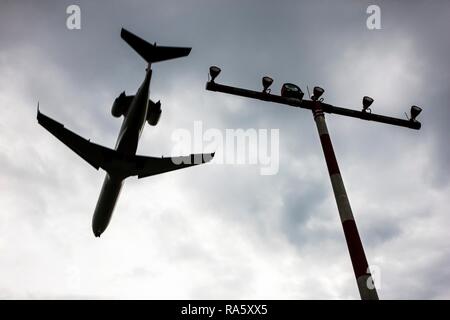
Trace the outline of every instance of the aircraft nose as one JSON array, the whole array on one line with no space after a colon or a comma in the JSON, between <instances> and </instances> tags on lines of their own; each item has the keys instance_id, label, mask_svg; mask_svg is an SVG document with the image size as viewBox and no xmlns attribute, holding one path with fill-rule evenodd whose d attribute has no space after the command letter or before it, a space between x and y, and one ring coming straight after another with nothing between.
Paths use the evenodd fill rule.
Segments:
<instances>
[{"instance_id":1,"label":"aircraft nose","mask_svg":"<svg viewBox=\"0 0 450 320\"><path fill-rule=\"evenodd\" d=\"M95 236L96 237L100 237L103 232L104 232L105 228L102 227L102 226L95 223L94 223L92 227L92 230Z\"/></svg>"},{"instance_id":2,"label":"aircraft nose","mask_svg":"<svg viewBox=\"0 0 450 320\"><path fill-rule=\"evenodd\" d=\"M98 230L94 231L95 238L96 237L101 237L99 236L103 233L99 230Z\"/></svg>"}]
</instances>

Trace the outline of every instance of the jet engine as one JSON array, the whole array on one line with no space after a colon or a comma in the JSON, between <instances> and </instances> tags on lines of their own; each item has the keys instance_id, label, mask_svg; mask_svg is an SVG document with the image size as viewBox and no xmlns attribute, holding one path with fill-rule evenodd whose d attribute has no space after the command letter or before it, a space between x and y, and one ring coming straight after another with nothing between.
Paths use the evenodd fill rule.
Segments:
<instances>
[{"instance_id":1,"label":"jet engine","mask_svg":"<svg viewBox=\"0 0 450 320\"><path fill-rule=\"evenodd\" d=\"M147 116L147 120L148 124L153 126L157 125L158 122L160 118L162 111L161 106L161 102L159 101L155 103L153 101L149 100L149 107Z\"/></svg>"},{"instance_id":2,"label":"jet engine","mask_svg":"<svg viewBox=\"0 0 450 320\"><path fill-rule=\"evenodd\" d=\"M117 118L125 114L128 106L127 96L126 95L124 90L115 100L112 107L111 112L113 116Z\"/></svg>"}]
</instances>

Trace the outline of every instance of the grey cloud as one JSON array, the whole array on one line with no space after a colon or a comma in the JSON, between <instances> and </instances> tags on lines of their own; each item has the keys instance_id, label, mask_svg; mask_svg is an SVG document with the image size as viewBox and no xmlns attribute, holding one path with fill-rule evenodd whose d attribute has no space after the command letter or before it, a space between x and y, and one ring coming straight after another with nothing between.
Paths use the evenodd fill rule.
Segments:
<instances>
[{"instance_id":1,"label":"grey cloud","mask_svg":"<svg viewBox=\"0 0 450 320\"><path fill-rule=\"evenodd\" d=\"M209 66L215 64L223 68L217 81L260 90L261 75L270 75L276 80L272 88L276 93L283 82L296 82L306 91L306 86L323 85L327 102L358 108L363 94L375 97L374 111L400 117L410 104L423 105L422 130L418 132L327 115L329 128L370 263L380 266L383 280L379 295L384 298L447 298L450 294L445 285L448 235L444 232L448 185L449 88L448 41L447 35L450 7L446 1L404 3L380 1L383 30L369 32L365 26L367 2L341 1L226 2L194 0L186 1L117 2L79 1L82 11L82 30L70 31L65 28L65 7L72 2L3 1L0 7L0 101L4 116L0 120L0 175L1 179L0 272L9 276L0 280L2 297L37 298L57 297L170 298L358 298L350 263L313 119L310 112L204 91ZM192 129L194 120L202 120L205 128L280 128L280 171L276 176L261 177L256 166L209 165L141 180L128 180L110 228L99 243L90 235L90 220L104 173L95 171L35 123L37 99L43 110L83 136L112 147L121 121L110 117L111 102L123 90L133 94L144 75L145 63L118 37L122 25L147 39L163 44L193 46L189 58L155 65L151 97L162 100L163 112L160 126L145 129L139 153L153 155L168 154L172 149L171 133L178 128ZM78 287L70 287L69 267L79 268L81 280Z\"/></svg>"}]
</instances>

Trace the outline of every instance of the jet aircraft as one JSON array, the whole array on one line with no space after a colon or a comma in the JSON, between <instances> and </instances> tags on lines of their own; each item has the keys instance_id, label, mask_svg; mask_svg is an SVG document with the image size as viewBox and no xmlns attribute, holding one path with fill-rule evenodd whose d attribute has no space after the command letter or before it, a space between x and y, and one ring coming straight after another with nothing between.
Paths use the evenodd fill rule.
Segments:
<instances>
[{"instance_id":1,"label":"jet aircraft","mask_svg":"<svg viewBox=\"0 0 450 320\"><path fill-rule=\"evenodd\" d=\"M95 236L99 237L105 230L109 223L125 179L131 176L141 178L205 163L209 161L214 157L214 153L200 154L192 154L187 156L173 157L152 157L136 155L139 140L146 122L150 125L156 126L160 118L162 112L160 100L156 103L149 99L149 91L152 74L151 63L182 57L189 55L191 48L183 47L170 47L151 44L130 32L122 28L121 37L126 42L148 63L145 78L143 82L135 95L126 95L124 90L114 101L111 112L115 118L124 117L114 150L94 143L67 129L60 123L40 112L38 102L37 121L41 125L96 169L101 168L107 172L94 213L92 223L92 229Z\"/></svg>"}]
</instances>

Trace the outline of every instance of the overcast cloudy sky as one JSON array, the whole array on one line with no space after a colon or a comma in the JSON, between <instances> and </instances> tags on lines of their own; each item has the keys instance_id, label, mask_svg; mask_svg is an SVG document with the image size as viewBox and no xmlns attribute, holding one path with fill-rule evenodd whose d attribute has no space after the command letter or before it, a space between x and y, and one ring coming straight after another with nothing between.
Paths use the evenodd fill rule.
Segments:
<instances>
[{"instance_id":1,"label":"overcast cloudy sky","mask_svg":"<svg viewBox=\"0 0 450 320\"><path fill-rule=\"evenodd\" d=\"M319 85L325 88L325 102L358 109L365 94L375 99L372 111L401 118L413 103L423 107L421 131L417 131L331 115L327 116L329 129L365 249L377 279L380 299L450 299L450 222L449 201L450 69L450 3L446 1L212 1L208 0L160 1L1 1L0 10L0 298L35 298L266 299L358 299L359 296L316 130L311 112L205 91L208 67L215 64L223 68L218 82L260 90L261 76L270 75L275 79L273 89L276 93L283 82L293 82L304 88ZM137 152L146 155L170 154L174 145L171 135L178 128L193 131L195 121L202 121L203 128L279 129L279 174L260 176L260 166L211 164L142 179L128 178L109 227L99 240L91 231L92 215L104 177L46 131L36 122L36 104L39 99L41 110L84 137L112 148L121 123L110 115L111 103L123 89L132 95L145 77L145 62L119 37L122 25L150 42L193 47L190 57L154 65L151 98L162 102L163 112L158 127L146 126ZM74 3L81 7L81 30L66 29L66 7ZM366 29L366 8L373 3L381 7L381 30ZM193 146L191 152L204 151Z\"/></svg>"}]
</instances>

